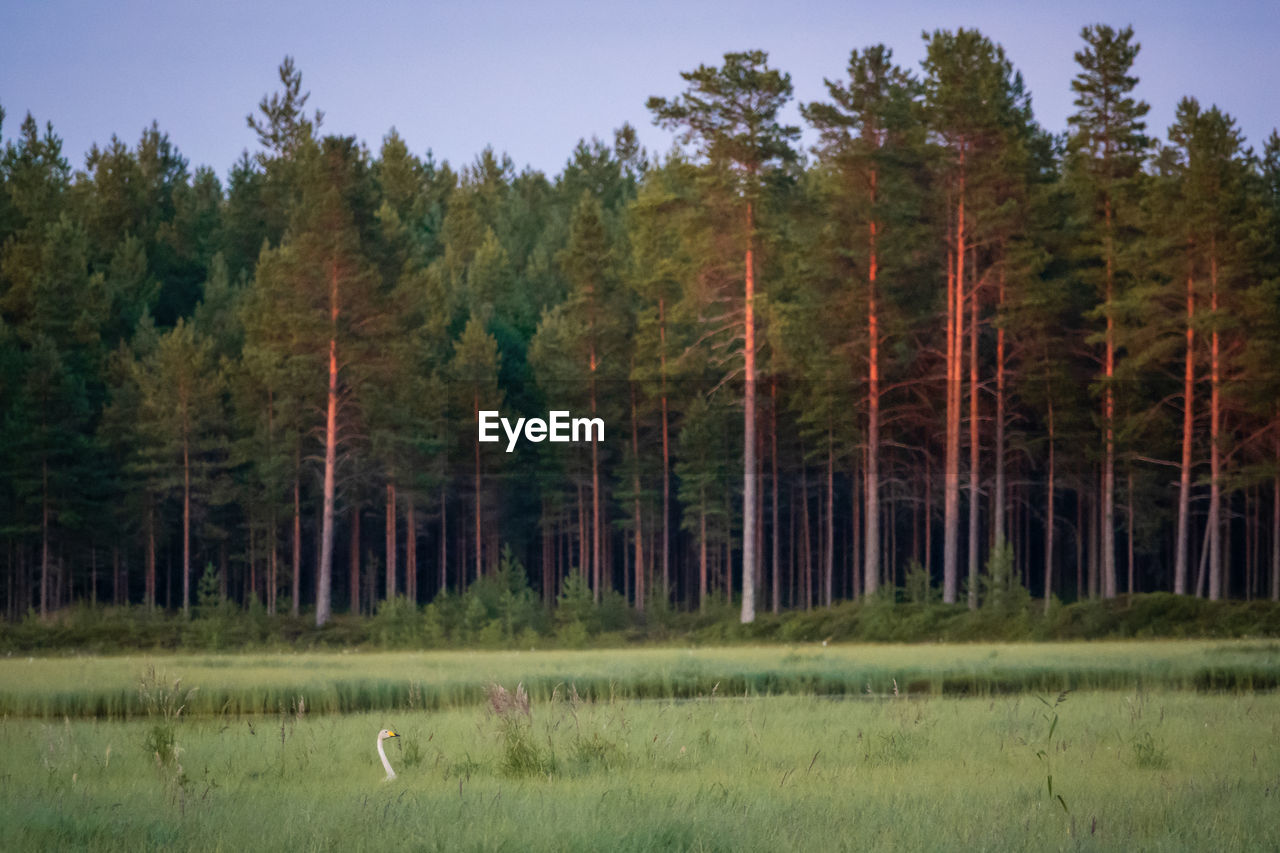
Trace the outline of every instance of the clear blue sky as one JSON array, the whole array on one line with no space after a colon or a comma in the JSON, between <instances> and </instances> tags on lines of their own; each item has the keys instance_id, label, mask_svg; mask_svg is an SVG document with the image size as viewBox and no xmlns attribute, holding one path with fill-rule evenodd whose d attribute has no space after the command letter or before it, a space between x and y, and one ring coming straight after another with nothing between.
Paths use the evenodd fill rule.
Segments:
<instances>
[{"instance_id":1,"label":"clear blue sky","mask_svg":"<svg viewBox=\"0 0 1280 853\"><path fill-rule=\"evenodd\" d=\"M394 125L414 152L465 165L486 145L509 153L517 165L558 173L579 137L611 138L612 129L629 120L650 150L667 151L672 136L654 127L643 104L649 95L673 96L683 89L679 71L719 61L725 51L764 48L774 66L791 73L799 100L823 98L822 78L842 77L850 49L883 41L901 63L918 69L924 29L976 27L1003 45L1027 82L1039 122L1054 132L1066 129L1080 28L1088 23L1132 24L1143 49L1138 59L1139 95L1150 103L1149 132L1163 138L1178 98L1188 94L1233 114L1255 150L1280 122L1280 6L1273 0L1196 3L1180 0L921 2L904 5L866 0L708 3L686 0L622 4L600 2L396 2L375 4L225 0L218 2L98 2L0 0L0 102L7 114L2 135L11 139L26 112L53 125L74 168L82 168L87 148L117 134L131 146L154 119L193 165L210 165L223 177L243 149L256 146L245 119L265 93L277 90L276 67L286 54L294 55L314 107L325 111L324 131L356 135L376 151L384 134Z\"/></svg>"}]
</instances>

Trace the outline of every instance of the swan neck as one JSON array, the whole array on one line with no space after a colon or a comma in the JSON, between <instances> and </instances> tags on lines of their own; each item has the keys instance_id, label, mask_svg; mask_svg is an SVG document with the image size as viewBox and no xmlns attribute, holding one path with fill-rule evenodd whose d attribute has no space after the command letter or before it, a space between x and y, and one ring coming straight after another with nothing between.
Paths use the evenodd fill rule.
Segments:
<instances>
[{"instance_id":1,"label":"swan neck","mask_svg":"<svg viewBox=\"0 0 1280 853\"><path fill-rule=\"evenodd\" d=\"M383 745L383 741L380 737L377 742L377 750L383 766L387 774L386 779L388 780L396 778L396 774L393 770L385 753Z\"/></svg>"}]
</instances>

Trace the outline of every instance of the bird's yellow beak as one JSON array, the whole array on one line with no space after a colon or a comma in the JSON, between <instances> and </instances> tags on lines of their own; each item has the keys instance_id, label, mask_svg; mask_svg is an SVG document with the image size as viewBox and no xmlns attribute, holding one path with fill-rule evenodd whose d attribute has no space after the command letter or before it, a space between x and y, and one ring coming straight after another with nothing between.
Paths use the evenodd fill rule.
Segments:
<instances>
[{"instance_id":1,"label":"bird's yellow beak","mask_svg":"<svg viewBox=\"0 0 1280 853\"><path fill-rule=\"evenodd\" d=\"M395 732L391 730L388 731L388 736L389 738L394 737L399 737L398 733Z\"/></svg>"}]
</instances>

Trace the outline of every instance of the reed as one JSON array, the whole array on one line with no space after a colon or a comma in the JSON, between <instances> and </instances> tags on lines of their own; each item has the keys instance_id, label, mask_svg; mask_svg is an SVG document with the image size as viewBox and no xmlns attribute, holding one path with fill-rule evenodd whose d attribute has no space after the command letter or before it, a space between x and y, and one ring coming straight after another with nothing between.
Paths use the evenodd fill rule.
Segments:
<instances>
[{"instance_id":1,"label":"reed","mask_svg":"<svg viewBox=\"0 0 1280 853\"><path fill-rule=\"evenodd\" d=\"M859 696L901 693L910 696L981 696L1085 690L1172 689L1202 691L1253 692L1273 690L1280 681L1280 643L1266 640L1218 641L1197 640L1019 644L742 646L699 649L651 648L613 650L493 652L418 652L180 655L0 659L0 715L45 718L131 719L147 713L136 686L139 674L150 665L198 690L187 697L184 715L232 717L278 713L301 702L311 714L431 710L476 706L484 701L489 683L522 684L532 699L542 702L571 687L585 701L616 699L671 700L709 696Z\"/></svg>"}]
</instances>

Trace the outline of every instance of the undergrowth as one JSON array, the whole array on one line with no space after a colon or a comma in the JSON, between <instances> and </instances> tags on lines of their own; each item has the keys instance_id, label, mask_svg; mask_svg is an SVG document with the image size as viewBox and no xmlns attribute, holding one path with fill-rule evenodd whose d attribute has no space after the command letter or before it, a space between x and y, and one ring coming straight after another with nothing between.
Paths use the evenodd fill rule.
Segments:
<instances>
[{"instance_id":1,"label":"undergrowth","mask_svg":"<svg viewBox=\"0 0 1280 853\"><path fill-rule=\"evenodd\" d=\"M757 614L754 623L741 624L737 607L723 603L693 612L655 606L639 614L616 593L604 596L598 605L576 574L568 579L554 609L545 607L523 581L523 573L509 569L479 580L463 595L442 595L423 607L402 597L381 603L372 618L339 613L324 627L316 628L313 616L269 615L257 602L245 610L226 603L202 606L194 619L138 607L70 607L43 620L33 614L18 622L0 622L0 654L61 650L107 653L134 650L267 650L275 648L480 649L576 648L646 644L654 645L826 642L921 642L1036 641L1131 638L1280 637L1280 605L1269 601L1210 601L1163 592L1051 605L1046 615L1043 602L1031 599L1009 576L1001 575L984 583L982 607L941 604L918 572L909 576L906 590L888 590L872 598L809 610Z\"/></svg>"}]
</instances>

